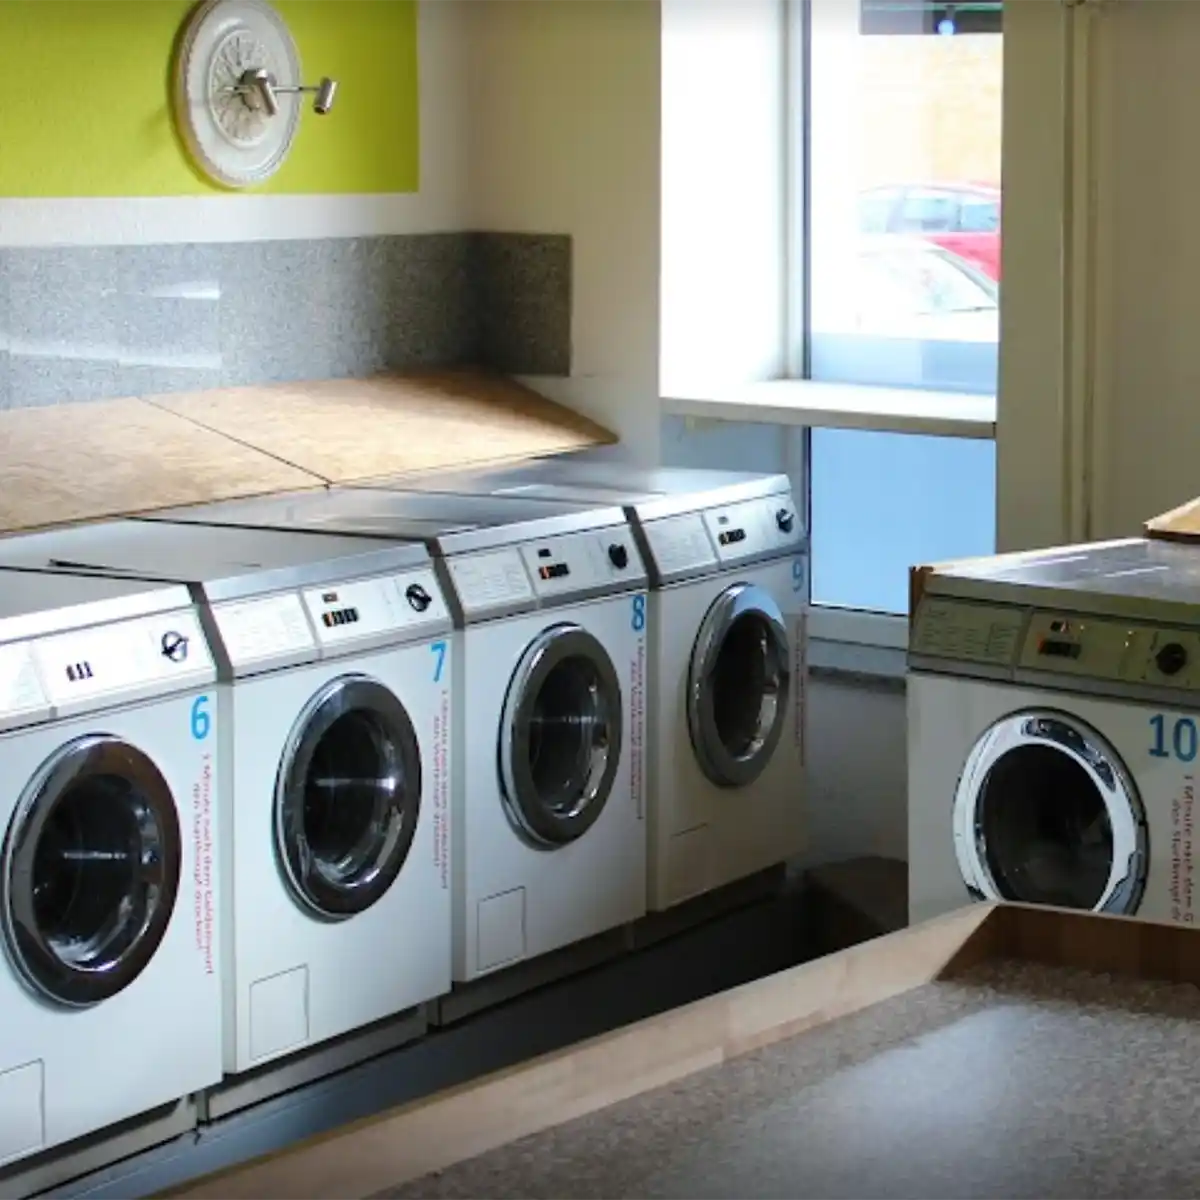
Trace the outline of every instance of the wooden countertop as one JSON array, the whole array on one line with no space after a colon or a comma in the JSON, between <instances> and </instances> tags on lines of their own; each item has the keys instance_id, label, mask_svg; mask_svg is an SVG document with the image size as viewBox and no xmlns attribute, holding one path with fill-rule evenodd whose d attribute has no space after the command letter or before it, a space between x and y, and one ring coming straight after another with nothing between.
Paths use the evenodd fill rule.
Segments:
<instances>
[{"instance_id":1,"label":"wooden countertop","mask_svg":"<svg viewBox=\"0 0 1200 1200\"><path fill-rule=\"evenodd\" d=\"M359 380L314 381L0 411L0 533L299 488L356 482L406 472L489 464L570 451L616 441L611 431L507 378L473 370L446 370L381 375Z\"/></svg>"},{"instance_id":2,"label":"wooden countertop","mask_svg":"<svg viewBox=\"0 0 1200 1200\"><path fill-rule=\"evenodd\" d=\"M1200 497L1152 518L1144 523L1144 529L1148 537L1189 542L1200 542Z\"/></svg>"},{"instance_id":3,"label":"wooden countertop","mask_svg":"<svg viewBox=\"0 0 1200 1200\"><path fill-rule=\"evenodd\" d=\"M720 994L386 1113L171 1193L191 1197L468 1197L753 1196L1192 1195L1200 1162L1193 1128L1200 1097L1190 1062L1200 1043L1200 931L1056 909L980 904Z\"/></svg>"}]
</instances>

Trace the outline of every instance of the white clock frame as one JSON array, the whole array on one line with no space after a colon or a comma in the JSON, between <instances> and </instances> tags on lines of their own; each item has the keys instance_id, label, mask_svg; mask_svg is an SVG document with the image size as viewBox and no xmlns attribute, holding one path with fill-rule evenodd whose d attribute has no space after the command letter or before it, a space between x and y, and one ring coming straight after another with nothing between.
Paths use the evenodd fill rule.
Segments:
<instances>
[{"instance_id":1,"label":"white clock frame","mask_svg":"<svg viewBox=\"0 0 1200 1200\"><path fill-rule=\"evenodd\" d=\"M265 0L203 0L189 16L180 40L173 81L173 100L179 133L196 167L212 181L229 188L244 189L260 184L276 173L285 161L296 136L301 112L300 96L295 92L277 95L278 113L270 115L259 92L241 86L244 74L261 68L282 85L298 85L302 77L298 49L281 15Z\"/></svg>"}]
</instances>

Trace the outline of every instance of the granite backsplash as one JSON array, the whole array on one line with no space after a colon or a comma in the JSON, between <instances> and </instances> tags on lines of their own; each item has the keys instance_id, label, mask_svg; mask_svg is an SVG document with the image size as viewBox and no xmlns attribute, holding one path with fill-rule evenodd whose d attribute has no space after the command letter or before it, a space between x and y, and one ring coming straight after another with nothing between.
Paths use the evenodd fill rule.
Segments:
<instances>
[{"instance_id":1,"label":"granite backsplash","mask_svg":"<svg viewBox=\"0 0 1200 1200\"><path fill-rule=\"evenodd\" d=\"M475 232L246 243L0 249L0 409L292 380L363 376L384 369L477 365L511 374L567 375L571 358L571 239L567 236Z\"/></svg>"}]
</instances>

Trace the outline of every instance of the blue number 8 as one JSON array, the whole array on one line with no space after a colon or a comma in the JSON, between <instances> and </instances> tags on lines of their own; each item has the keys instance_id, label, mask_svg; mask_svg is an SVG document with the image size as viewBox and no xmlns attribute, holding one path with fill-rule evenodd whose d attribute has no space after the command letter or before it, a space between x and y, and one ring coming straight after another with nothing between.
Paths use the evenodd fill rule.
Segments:
<instances>
[{"instance_id":1,"label":"blue number 8","mask_svg":"<svg viewBox=\"0 0 1200 1200\"><path fill-rule=\"evenodd\" d=\"M645 607L646 605L646 599L645 595L639 594L634 597L632 601L632 613L631 626L634 632L641 632L645 629L646 621Z\"/></svg>"}]
</instances>

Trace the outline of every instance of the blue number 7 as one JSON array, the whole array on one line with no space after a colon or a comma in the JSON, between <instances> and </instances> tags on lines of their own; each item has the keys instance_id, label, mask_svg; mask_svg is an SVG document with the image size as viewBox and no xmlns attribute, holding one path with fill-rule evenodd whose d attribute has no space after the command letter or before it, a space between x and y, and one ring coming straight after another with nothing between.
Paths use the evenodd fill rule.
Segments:
<instances>
[{"instance_id":1,"label":"blue number 7","mask_svg":"<svg viewBox=\"0 0 1200 1200\"><path fill-rule=\"evenodd\" d=\"M442 639L431 644L431 651L435 658L435 662L433 680L435 683L440 682L442 677L447 647L447 643Z\"/></svg>"}]
</instances>

